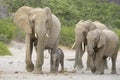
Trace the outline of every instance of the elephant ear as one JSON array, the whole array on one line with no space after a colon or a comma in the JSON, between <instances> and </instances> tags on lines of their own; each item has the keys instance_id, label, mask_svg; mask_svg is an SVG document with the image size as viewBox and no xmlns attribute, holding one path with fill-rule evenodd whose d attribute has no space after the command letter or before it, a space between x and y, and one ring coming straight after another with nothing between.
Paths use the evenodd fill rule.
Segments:
<instances>
[{"instance_id":1,"label":"elephant ear","mask_svg":"<svg viewBox=\"0 0 120 80\"><path fill-rule=\"evenodd\" d=\"M105 36L101 31L99 39L97 46L99 48L100 48L106 44L106 37Z\"/></svg>"},{"instance_id":2,"label":"elephant ear","mask_svg":"<svg viewBox=\"0 0 120 80\"><path fill-rule=\"evenodd\" d=\"M48 18L47 23L47 28L51 28L53 24L52 15L51 9L48 7L46 7L42 9L46 10Z\"/></svg>"},{"instance_id":3,"label":"elephant ear","mask_svg":"<svg viewBox=\"0 0 120 80\"><path fill-rule=\"evenodd\" d=\"M24 32L28 33L32 33L32 32L29 21L28 15L29 11L33 9L33 8L27 6L23 6L19 8L15 13L13 17L13 20L16 26L20 27Z\"/></svg>"}]
</instances>

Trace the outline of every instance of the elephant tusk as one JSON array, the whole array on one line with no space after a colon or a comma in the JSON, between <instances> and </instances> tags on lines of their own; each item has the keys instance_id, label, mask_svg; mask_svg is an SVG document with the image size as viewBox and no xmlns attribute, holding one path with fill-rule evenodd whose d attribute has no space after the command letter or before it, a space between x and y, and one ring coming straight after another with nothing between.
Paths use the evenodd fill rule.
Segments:
<instances>
[{"instance_id":1,"label":"elephant tusk","mask_svg":"<svg viewBox=\"0 0 120 80\"><path fill-rule=\"evenodd\" d=\"M47 38L49 38L49 35L46 33Z\"/></svg>"},{"instance_id":2,"label":"elephant tusk","mask_svg":"<svg viewBox=\"0 0 120 80\"><path fill-rule=\"evenodd\" d=\"M82 44L82 49L84 52L85 49L83 41Z\"/></svg>"},{"instance_id":3,"label":"elephant tusk","mask_svg":"<svg viewBox=\"0 0 120 80\"><path fill-rule=\"evenodd\" d=\"M75 42L74 42L71 48L72 50L75 46Z\"/></svg>"},{"instance_id":4,"label":"elephant tusk","mask_svg":"<svg viewBox=\"0 0 120 80\"><path fill-rule=\"evenodd\" d=\"M37 34L35 32L35 38L37 38Z\"/></svg>"}]
</instances>

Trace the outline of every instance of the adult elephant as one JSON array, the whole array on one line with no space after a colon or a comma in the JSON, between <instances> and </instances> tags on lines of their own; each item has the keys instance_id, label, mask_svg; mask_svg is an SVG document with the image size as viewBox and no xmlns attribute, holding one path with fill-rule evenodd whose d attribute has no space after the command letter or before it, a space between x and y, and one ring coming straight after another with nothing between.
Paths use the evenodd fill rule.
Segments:
<instances>
[{"instance_id":1,"label":"adult elephant","mask_svg":"<svg viewBox=\"0 0 120 80\"><path fill-rule=\"evenodd\" d=\"M82 57L85 51L85 45L87 45L87 41L86 37L88 32L96 29L102 29L100 30L105 29L107 29L107 27L103 24L97 21L93 22L89 20L85 21L80 21L76 24L75 31L75 40L76 50L75 61L74 68L77 68L78 70L82 68L83 68L82 59ZM89 64L90 66L89 61L89 57L88 55L87 62L87 69L89 69ZM81 45L84 44L83 46Z\"/></svg>"},{"instance_id":2,"label":"adult elephant","mask_svg":"<svg viewBox=\"0 0 120 80\"><path fill-rule=\"evenodd\" d=\"M90 67L92 72L96 74L103 74L104 72L104 64L103 62L107 59L105 58L110 57L112 62L112 69L111 73L114 74L116 73L116 61L119 45L119 39L117 35L112 31L108 30L101 30L98 29L88 32L87 39L88 44L87 47L88 55L90 55Z\"/></svg>"},{"instance_id":3,"label":"adult elephant","mask_svg":"<svg viewBox=\"0 0 120 80\"><path fill-rule=\"evenodd\" d=\"M41 8L34 8L26 6L24 6L20 7L15 13L14 16L13 20L14 18L14 23L22 29L26 34L26 45L27 43L26 50L26 58L25 60L26 64L26 68L28 72L32 72L34 69L34 73L43 73L42 68L42 67L44 60L44 54L43 54L45 49L53 49L58 47L59 42L59 38L61 29L61 25L59 20L55 15L51 13L51 11L49 7ZM32 54L33 46L35 40L35 43L37 38L37 40L36 49L37 56L36 57L36 63L34 68L34 65L31 58Z\"/></svg>"}]
</instances>

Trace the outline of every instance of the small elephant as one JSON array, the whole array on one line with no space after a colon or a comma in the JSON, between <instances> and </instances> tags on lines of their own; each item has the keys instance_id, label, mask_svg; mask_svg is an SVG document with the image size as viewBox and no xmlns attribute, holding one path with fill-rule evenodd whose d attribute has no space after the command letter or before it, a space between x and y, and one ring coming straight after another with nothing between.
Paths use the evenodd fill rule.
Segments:
<instances>
[{"instance_id":1,"label":"small elephant","mask_svg":"<svg viewBox=\"0 0 120 80\"><path fill-rule=\"evenodd\" d=\"M90 57L90 67L92 72L96 74L104 74L104 62L108 56L109 58L110 56L112 63L112 69L111 73L114 74L116 73L116 60L118 51L119 43L119 39L117 35L112 31L108 30L101 30L98 29L88 32L87 39L88 44L87 48L88 54Z\"/></svg>"},{"instance_id":2,"label":"small elephant","mask_svg":"<svg viewBox=\"0 0 120 80\"><path fill-rule=\"evenodd\" d=\"M61 72L64 72L64 54L62 50L63 49L57 48L55 49L53 49L50 51L49 52L51 56L50 63L50 70L51 68L50 72L55 73L57 73L59 68L59 64L61 64Z\"/></svg>"}]
</instances>

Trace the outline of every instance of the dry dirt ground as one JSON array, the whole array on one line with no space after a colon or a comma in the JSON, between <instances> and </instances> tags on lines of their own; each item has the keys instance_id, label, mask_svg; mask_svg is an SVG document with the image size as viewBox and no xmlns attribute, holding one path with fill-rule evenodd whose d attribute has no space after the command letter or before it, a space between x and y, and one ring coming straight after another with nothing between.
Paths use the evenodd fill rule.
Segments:
<instances>
[{"instance_id":1,"label":"dry dirt ground","mask_svg":"<svg viewBox=\"0 0 120 80\"><path fill-rule=\"evenodd\" d=\"M85 53L83 57L84 68L83 69L79 71L75 71L74 67L73 69L74 62L75 61L70 59L74 59L75 53L75 51L73 50L71 50L65 47L61 47L61 49L63 49L65 56L65 65L64 63L65 67L65 71L64 73L60 73L56 74L49 73L50 67L50 59L47 49L44 53L44 58L45 56L44 61L43 70L44 74L34 74L26 71L25 66L25 43L21 43L13 41L8 45L10 51L12 52L12 56L0 56L0 80L120 80L120 52L118 55L117 60L116 64L117 62L117 74L110 74L111 68L111 62L112 61L108 60L109 69L107 69L105 70L105 74L103 75L97 75L93 74L89 71L87 71L85 70L86 66L86 58L87 54ZM36 55L35 51L33 51L33 61L35 64Z\"/></svg>"}]
</instances>

